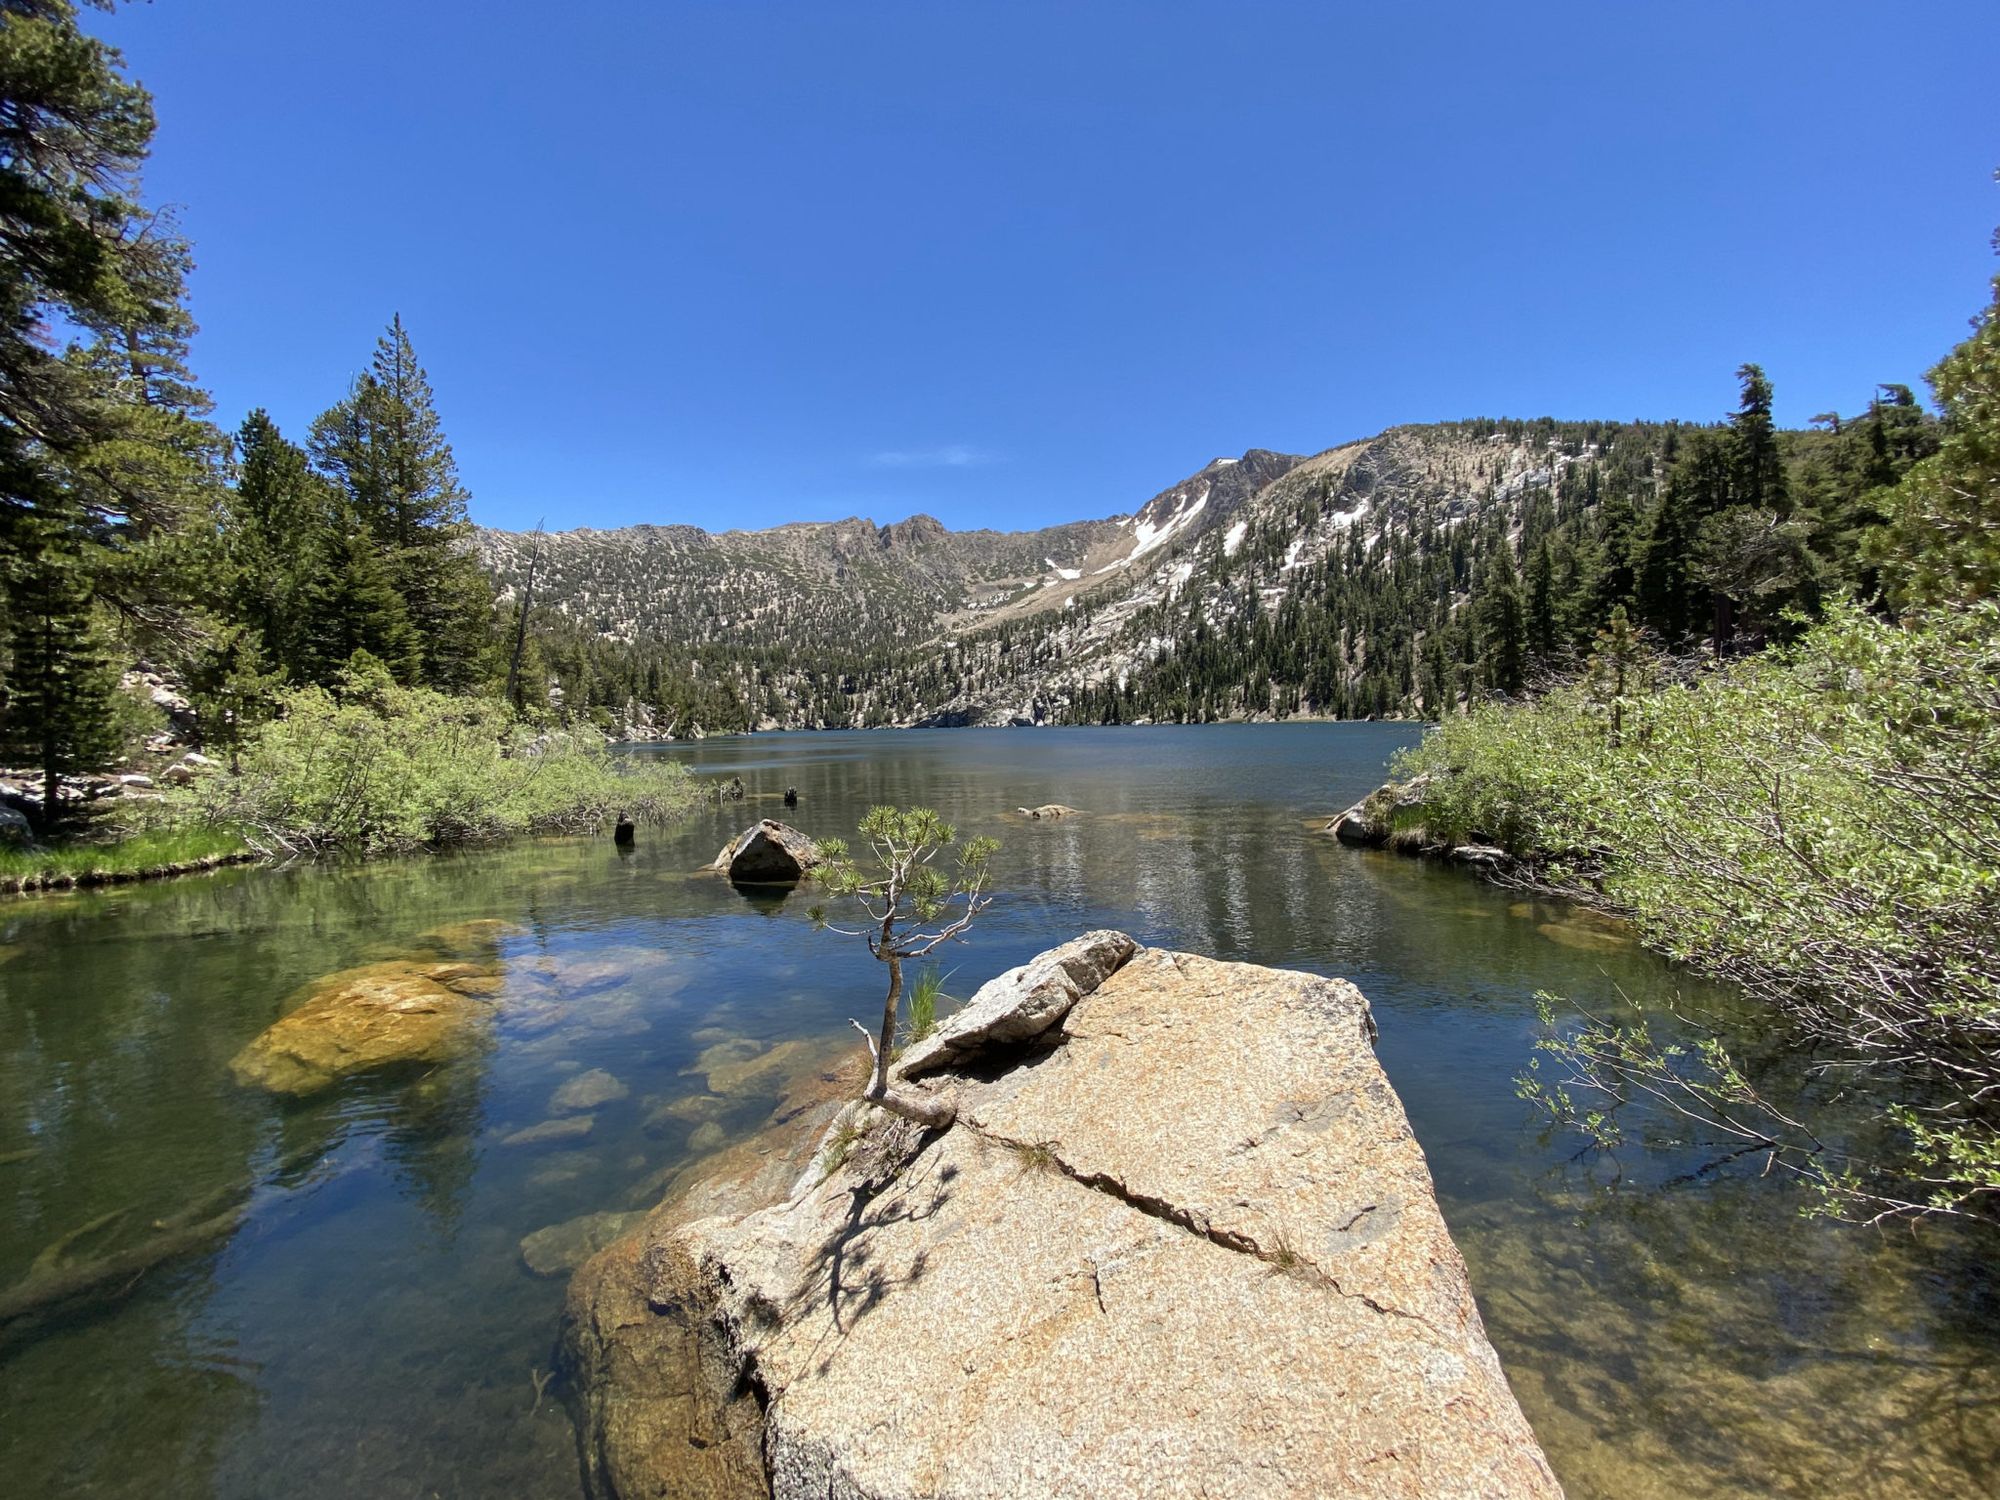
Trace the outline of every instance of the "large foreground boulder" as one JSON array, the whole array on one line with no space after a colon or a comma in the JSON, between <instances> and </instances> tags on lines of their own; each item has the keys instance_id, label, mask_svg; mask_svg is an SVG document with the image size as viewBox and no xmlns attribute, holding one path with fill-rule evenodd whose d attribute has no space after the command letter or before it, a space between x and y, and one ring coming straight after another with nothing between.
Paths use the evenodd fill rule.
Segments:
<instances>
[{"instance_id":1,"label":"large foreground boulder","mask_svg":"<svg viewBox=\"0 0 2000 1500\"><path fill-rule=\"evenodd\" d=\"M585 1277L571 1319L600 1326L608 1310L677 1331L690 1364L656 1419L621 1404L619 1437L585 1414L585 1457L646 1451L651 1470L586 1462L599 1494L703 1493L911 1500L919 1496L1556 1496L1561 1494L1488 1343L1416 1141L1374 1056L1368 1004L1344 981L1139 949L1071 1003L1034 1049L979 1053L971 1071L933 1070L906 1087L955 1093L956 1123L936 1132L850 1104L789 1196L766 1207L673 1223L663 1216L595 1261L631 1275ZM661 1469L678 1445L697 1464L731 1453L730 1486L694 1490ZM618 1367L600 1363L594 1377L618 1389ZM1024 970L1066 969L1053 952ZM692 1421L687 1392L707 1392Z\"/></svg>"},{"instance_id":2,"label":"large foreground boulder","mask_svg":"<svg viewBox=\"0 0 2000 1500\"><path fill-rule=\"evenodd\" d=\"M502 986L501 971L496 964L465 961L421 962L391 961L340 971L308 985L290 1012L251 1041L230 1061L231 1072L240 1083L290 1095L310 1095L351 1075L391 1066L444 1062L479 1042L490 1007L484 999Z\"/></svg>"},{"instance_id":3,"label":"large foreground boulder","mask_svg":"<svg viewBox=\"0 0 2000 1500\"><path fill-rule=\"evenodd\" d=\"M789 884L801 881L820 860L817 844L797 829L776 820L764 819L747 829L720 852L713 866L726 872L731 881L740 884Z\"/></svg>"}]
</instances>

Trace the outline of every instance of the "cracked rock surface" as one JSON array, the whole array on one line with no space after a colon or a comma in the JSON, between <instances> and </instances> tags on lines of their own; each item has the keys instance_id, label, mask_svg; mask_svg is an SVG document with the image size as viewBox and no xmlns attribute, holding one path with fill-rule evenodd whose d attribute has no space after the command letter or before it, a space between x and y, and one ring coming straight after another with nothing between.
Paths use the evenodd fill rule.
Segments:
<instances>
[{"instance_id":1,"label":"cracked rock surface","mask_svg":"<svg viewBox=\"0 0 2000 1500\"><path fill-rule=\"evenodd\" d=\"M806 1175L787 1200L752 1212L678 1223L655 1247L650 1305L702 1309L722 1371L762 1401L762 1480L777 1497L1221 1496L1553 1496L1561 1493L1488 1344L1417 1143L1373 1054L1367 1001L1346 982L1141 948L1108 969L1033 1042L918 1081L958 1092L958 1122L940 1133L850 1107L831 1171Z\"/></svg>"}]
</instances>

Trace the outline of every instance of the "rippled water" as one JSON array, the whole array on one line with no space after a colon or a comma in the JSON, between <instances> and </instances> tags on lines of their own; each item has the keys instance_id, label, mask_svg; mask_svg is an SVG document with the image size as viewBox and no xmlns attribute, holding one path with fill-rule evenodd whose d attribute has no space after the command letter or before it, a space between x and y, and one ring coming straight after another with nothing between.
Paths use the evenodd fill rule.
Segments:
<instances>
[{"instance_id":1,"label":"rippled water","mask_svg":"<svg viewBox=\"0 0 2000 1500\"><path fill-rule=\"evenodd\" d=\"M67 1263L118 1253L188 1206L250 1188L226 1236L117 1288L118 1299L0 1330L0 1471L9 1495L575 1497L574 1435L554 1387L540 1401L563 1289L523 1267L521 1237L583 1214L650 1205L677 1166L767 1120L784 1070L754 1063L788 1041L787 1065L855 1041L844 1020L879 1003L881 973L856 943L810 929L802 898L749 900L697 869L750 818L783 814L815 834L846 833L871 802L925 803L1002 840L996 904L949 963L954 994L1082 928L1115 924L1152 943L1351 976L1376 1006L1382 1059L1408 1108L1514 1387L1572 1496L1987 1494L2000 1467L2000 1317L1990 1236L1939 1229L1856 1231L1800 1220L1797 1191L1703 1145L1595 1156L1543 1128L1512 1091L1534 1036L1533 993L1729 1006L1596 924L1410 861L1343 850L1309 828L1374 784L1407 727L1350 725L752 737L655 751L746 782L751 800L705 811L622 857L605 841L566 840L357 868L260 871L0 905L0 1297L64 1236ZM488 917L515 924L494 950L507 975L479 1049L428 1073L372 1078L304 1103L283 1103L232 1082L226 1063L306 983L342 967L420 952L438 927ZM595 1111L587 1139L508 1145L505 1138L548 1118L554 1090L589 1068L611 1073L628 1092ZM1087 810L1077 820L1028 824L1011 810L1057 800ZM1738 1038L1755 1056L1773 1052L1746 1019ZM1781 1095L1797 1084L1779 1059L1766 1078Z\"/></svg>"}]
</instances>

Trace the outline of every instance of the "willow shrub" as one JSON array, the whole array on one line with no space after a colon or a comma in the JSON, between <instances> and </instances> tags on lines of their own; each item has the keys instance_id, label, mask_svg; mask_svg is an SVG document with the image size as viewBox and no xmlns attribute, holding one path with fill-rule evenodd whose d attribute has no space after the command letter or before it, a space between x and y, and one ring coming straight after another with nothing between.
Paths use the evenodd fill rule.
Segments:
<instances>
[{"instance_id":1,"label":"willow shrub","mask_svg":"<svg viewBox=\"0 0 2000 1500\"><path fill-rule=\"evenodd\" d=\"M1815 1161L1810 1172L1851 1198L1869 1193L1908 1211L2000 1212L2000 615L1992 602L1900 627L1844 608L1788 648L1738 663L1693 685L1665 687L1627 703L1618 736L1581 683L1521 708L1491 707L1444 725L1401 762L1402 773L1428 775L1421 815L1432 832L1497 838L1538 866L1550 884L1623 911L1651 944L1774 1005L1847 1062L1894 1074L1906 1101L1891 1109L1909 1153L1891 1168L1922 1185L1911 1199L1879 1173L1862 1189L1848 1166Z\"/></svg>"},{"instance_id":2,"label":"willow shrub","mask_svg":"<svg viewBox=\"0 0 2000 1500\"><path fill-rule=\"evenodd\" d=\"M176 797L181 809L213 822L243 829L253 844L286 851L375 853L461 844L526 833L585 831L624 813L637 821L661 821L691 806L696 797L691 778L681 765L613 757L599 739L533 730L516 722L504 702L378 684L338 697L316 686L286 694L278 716L248 737L233 773L211 773Z\"/></svg>"}]
</instances>

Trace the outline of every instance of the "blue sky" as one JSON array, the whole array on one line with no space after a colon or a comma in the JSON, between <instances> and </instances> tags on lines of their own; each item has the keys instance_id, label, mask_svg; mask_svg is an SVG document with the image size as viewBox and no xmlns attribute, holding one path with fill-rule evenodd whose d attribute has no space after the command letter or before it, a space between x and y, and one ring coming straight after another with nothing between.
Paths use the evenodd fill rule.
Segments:
<instances>
[{"instance_id":1,"label":"blue sky","mask_svg":"<svg viewBox=\"0 0 2000 1500\"><path fill-rule=\"evenodd\" d=\"M1401 422L1481 415L1715 418L1733 404L1736 365L1766 365L1785 421L1864 404L1874 381L1916 381L1986 300L2000 160L2000 7L1983 3L1374 4L844 3L596 3L162 0L89 21L122 46L162 117L148 195L178 205L196 248L197 365L228 424L262 404L294 435L342 390L395 310L412 329L482 523L515 526L690 522L714 529L860 514L1013 528L1126 511L1213 457L1257 446L1309 452Z\"/></svg>"}]
</instances>

